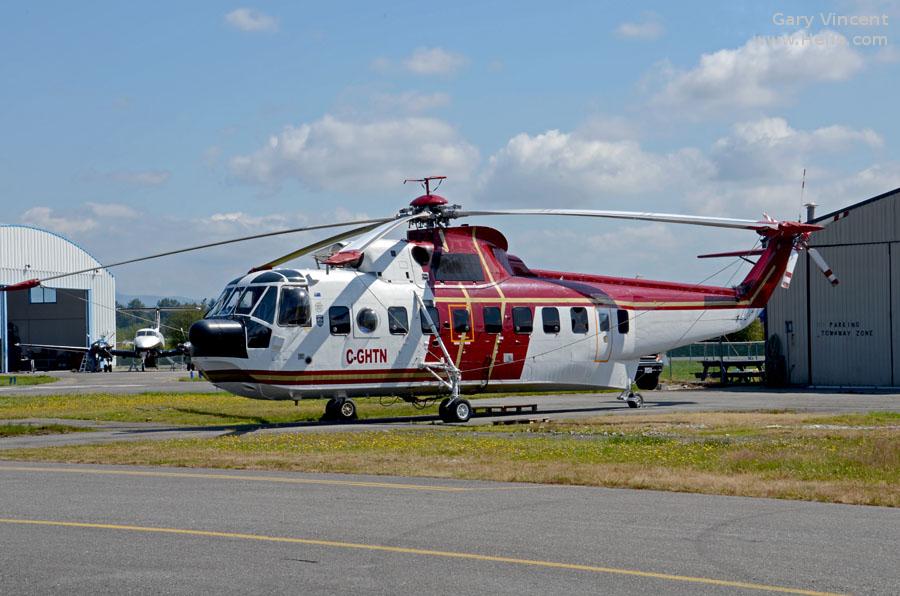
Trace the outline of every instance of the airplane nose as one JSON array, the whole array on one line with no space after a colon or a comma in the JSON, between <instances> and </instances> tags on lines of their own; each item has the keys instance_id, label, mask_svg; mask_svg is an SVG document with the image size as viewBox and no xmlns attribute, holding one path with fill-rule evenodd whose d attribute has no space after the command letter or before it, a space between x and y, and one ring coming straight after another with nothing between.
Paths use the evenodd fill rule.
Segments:
<instances>
[{"instance_id":1,"label":"airplane nose","mask_svg":"<svg viewBox=\"0 0 900 596\"><path fill-rule=\"evenodd\" d=\"M189 335L192 357L220 357L247 358L245 333L243 325L240 321L221 319L201 319L190 326Z\"/></svg>"}]
</instances>

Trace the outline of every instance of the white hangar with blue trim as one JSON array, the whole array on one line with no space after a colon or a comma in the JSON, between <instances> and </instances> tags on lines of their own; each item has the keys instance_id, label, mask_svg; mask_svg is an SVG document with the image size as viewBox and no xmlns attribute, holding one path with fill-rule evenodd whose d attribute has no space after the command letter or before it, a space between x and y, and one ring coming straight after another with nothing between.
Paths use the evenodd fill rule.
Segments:
<instances>
[{"instance_id":1,"label":"white hangar with blue trim","mask_svg":"<svg viewBox=\"0 0 900 596\"><path fill-rule=\"evenodd\" d=\"M53 232L23 225L0 225L0 285L9 285L27 280L96 267L94 271L49 281L45 285L23 291L0 293L0 371L7 372L30 368L30 360L26 363L16 342L89 347L92 342L115 332L115 279L93 256L71 241ZM42 369L67 368L73 364L73 354L40 352L36 366ZM74 360L80 360L82 355L75 353Z\"/></svg>"}]
</instances>

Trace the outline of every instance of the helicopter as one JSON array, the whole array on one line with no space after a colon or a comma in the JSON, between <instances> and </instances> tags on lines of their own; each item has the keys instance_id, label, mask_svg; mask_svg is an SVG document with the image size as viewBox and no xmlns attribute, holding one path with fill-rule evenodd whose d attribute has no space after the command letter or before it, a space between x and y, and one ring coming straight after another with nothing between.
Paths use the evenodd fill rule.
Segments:
<instances>
[{"instance_id":1,"label":"helicopter","mask_svg":"<svg viewBox=\"0 0 900 596\"><path fill-rule=\"evenodd\" d=\"M417 402L418 396L446 392L438 411L445 422L466 422L471 415L471 404L461 395L490 390L509 392L618 388L628 407L641 408L644 398L631 390L641 356L738 331L753 322L777 286L788 286L799 250L808 249L807 238L821 226L766 218L760 221L650 213L557 209L465 211L430 190L431 183L444 177L418 178L427 191L388 222L362 226L300 249L258 267L228 283L208 313L190 328L193 361L212 383L235 394L258 399L329 398L325 416L349 420L357 415L353 397L390 395ZM763 249L702 256L759 256L746 278L735 287L717 287L533 269L511 253L504 235L494 228L452 224L459 218L505 215L592 217L655 221L753 230L760 235ZM318 269L279 268L285 263L305 254L314 255ZM387 239L389 232L407 225L405 239Z\"/></svg>"},{"instance_id":2,"label":"helicopter","mask_svg":"<svg viewBox=\"0 0 900 596\"><path fill-rule=\"evenodd\" d=\"M16 347L85 353L87 357L85 369L89 372L112 372L112 357L126 357L140 360L140 371L145 371L146 367L156 367L158 358L190 355L190 342L182 343L171 349L166 349L166 340L161 331L161 311L184 310L199 310L199 307L145 307L143 308L118 308L119 312L155 310L155 325L137 330L130 350L117 349L111 335L107 334L87 347L21 343L16 343Z\"/></svg>"},{"instance_id":3,"label":"helicopter","mask_svg":"<svg viewBox=\"0 0 900 596\"><path fill-rule=\"evenodd\" d=\"M206 314L189 328L192 362L212 384L242 397L271 400L326 398L325 417L341 420L356 419L355 396L395 396L412 403L440 399L439 414L444 422L467 422L473 411L465 395L491 390L504 392L620 389L619 399L632 408L642 408L643 396L631 390L641 356L740 331L757 318L777 286L788 287L800 252L807 250L829 279L837 280L820 255L807 245L811 234L823 226L766 217L758 220L643 212L560 209L466 210L432 191L446 177L430 176L405 182L420 182L426 191L394 216L362 221L332 223L254 235L113 263L108 267L235 242L295 232L356 226L257 266L228 283ZM616 277L531 268L511 252L505 236L495 228L457 223L458 219L495 216L582 217L645 221L748 230L758 234L760 249L713 254L704 257L758 258L738 285L726 287ZM307 254L315 258L316 269L287 268L282 265ZM3 288L8 291L33 287L46 280L33 279ZM391 240L390 233L406 227L405 238Z\"/></svg>"}]
</instances>

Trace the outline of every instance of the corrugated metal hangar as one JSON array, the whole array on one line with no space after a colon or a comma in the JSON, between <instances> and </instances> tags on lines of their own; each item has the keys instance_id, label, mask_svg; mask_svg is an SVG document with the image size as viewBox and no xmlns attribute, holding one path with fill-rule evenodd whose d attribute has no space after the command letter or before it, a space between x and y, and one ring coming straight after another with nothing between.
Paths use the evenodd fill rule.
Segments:
<instances>
[{"instance_id":1,"label":"corrugated metal hangar","mask_svg":"<svg viewBox=\"0 0 900 596\"><path fill-rule=\"evenodd\" d=\"M16 342L76 346L88 346L102 336L115 332L115 280L94 257L70 241L52 232L21 225L0 225L0 285L8 285L35 278L84 269L96 266L97 270L48 282L46 287L41 286L27 291L0 293L0 369L4 372L22 369L21 353L15 346Z\"/></svg>"},{"instance_id":2,"label":"corrugated metal hangar","mask_svg":"<svg viewBox=\"0 0 900 596\"><path fill-rule=\"evenodd\" d=\"M900 188L814 219L811 221L827 228L812 235L810 246L817 248L840 280L839 286L832 286L810 260L808 253L802 253L789 290L776 290L766 312L766 331L770 373L773 358L782 362L785 379L791 384L822 386L900 386Z\"/></svg>"}]
</instances>

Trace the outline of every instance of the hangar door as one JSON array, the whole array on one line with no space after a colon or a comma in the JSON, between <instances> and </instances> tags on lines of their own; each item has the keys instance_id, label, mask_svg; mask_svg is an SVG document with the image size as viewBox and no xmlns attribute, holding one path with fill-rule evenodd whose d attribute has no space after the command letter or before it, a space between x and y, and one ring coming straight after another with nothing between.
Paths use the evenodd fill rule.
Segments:
<instances>
[{"instance_id":1,"label":"hangar door","mask_svg":"<svg viewBox=\"0 0 900 596\"><path fill-rule=\"evenodd\" d=\"M27 292L11 292L7 294L7 316L10 330L19 337L10 337L10 345L15 342L77 346L86 346L88 342L88 291L37 287Z\"/></svg>"},{"instance_id":2,"label":"hangar door","mask_svg":"<svg viewBox=\"0 0 900 596\"><path fill-rule=\"evenodd\" d=\"M890 320L891 272L888 244L874 244L818 248L840 279L840 285L832 287L821 274L812 273L809 286L810 298L810 338L812 374L811 379L813 385L892 386L891 328L886 322Z\"/></svg>"}]
</instances>

